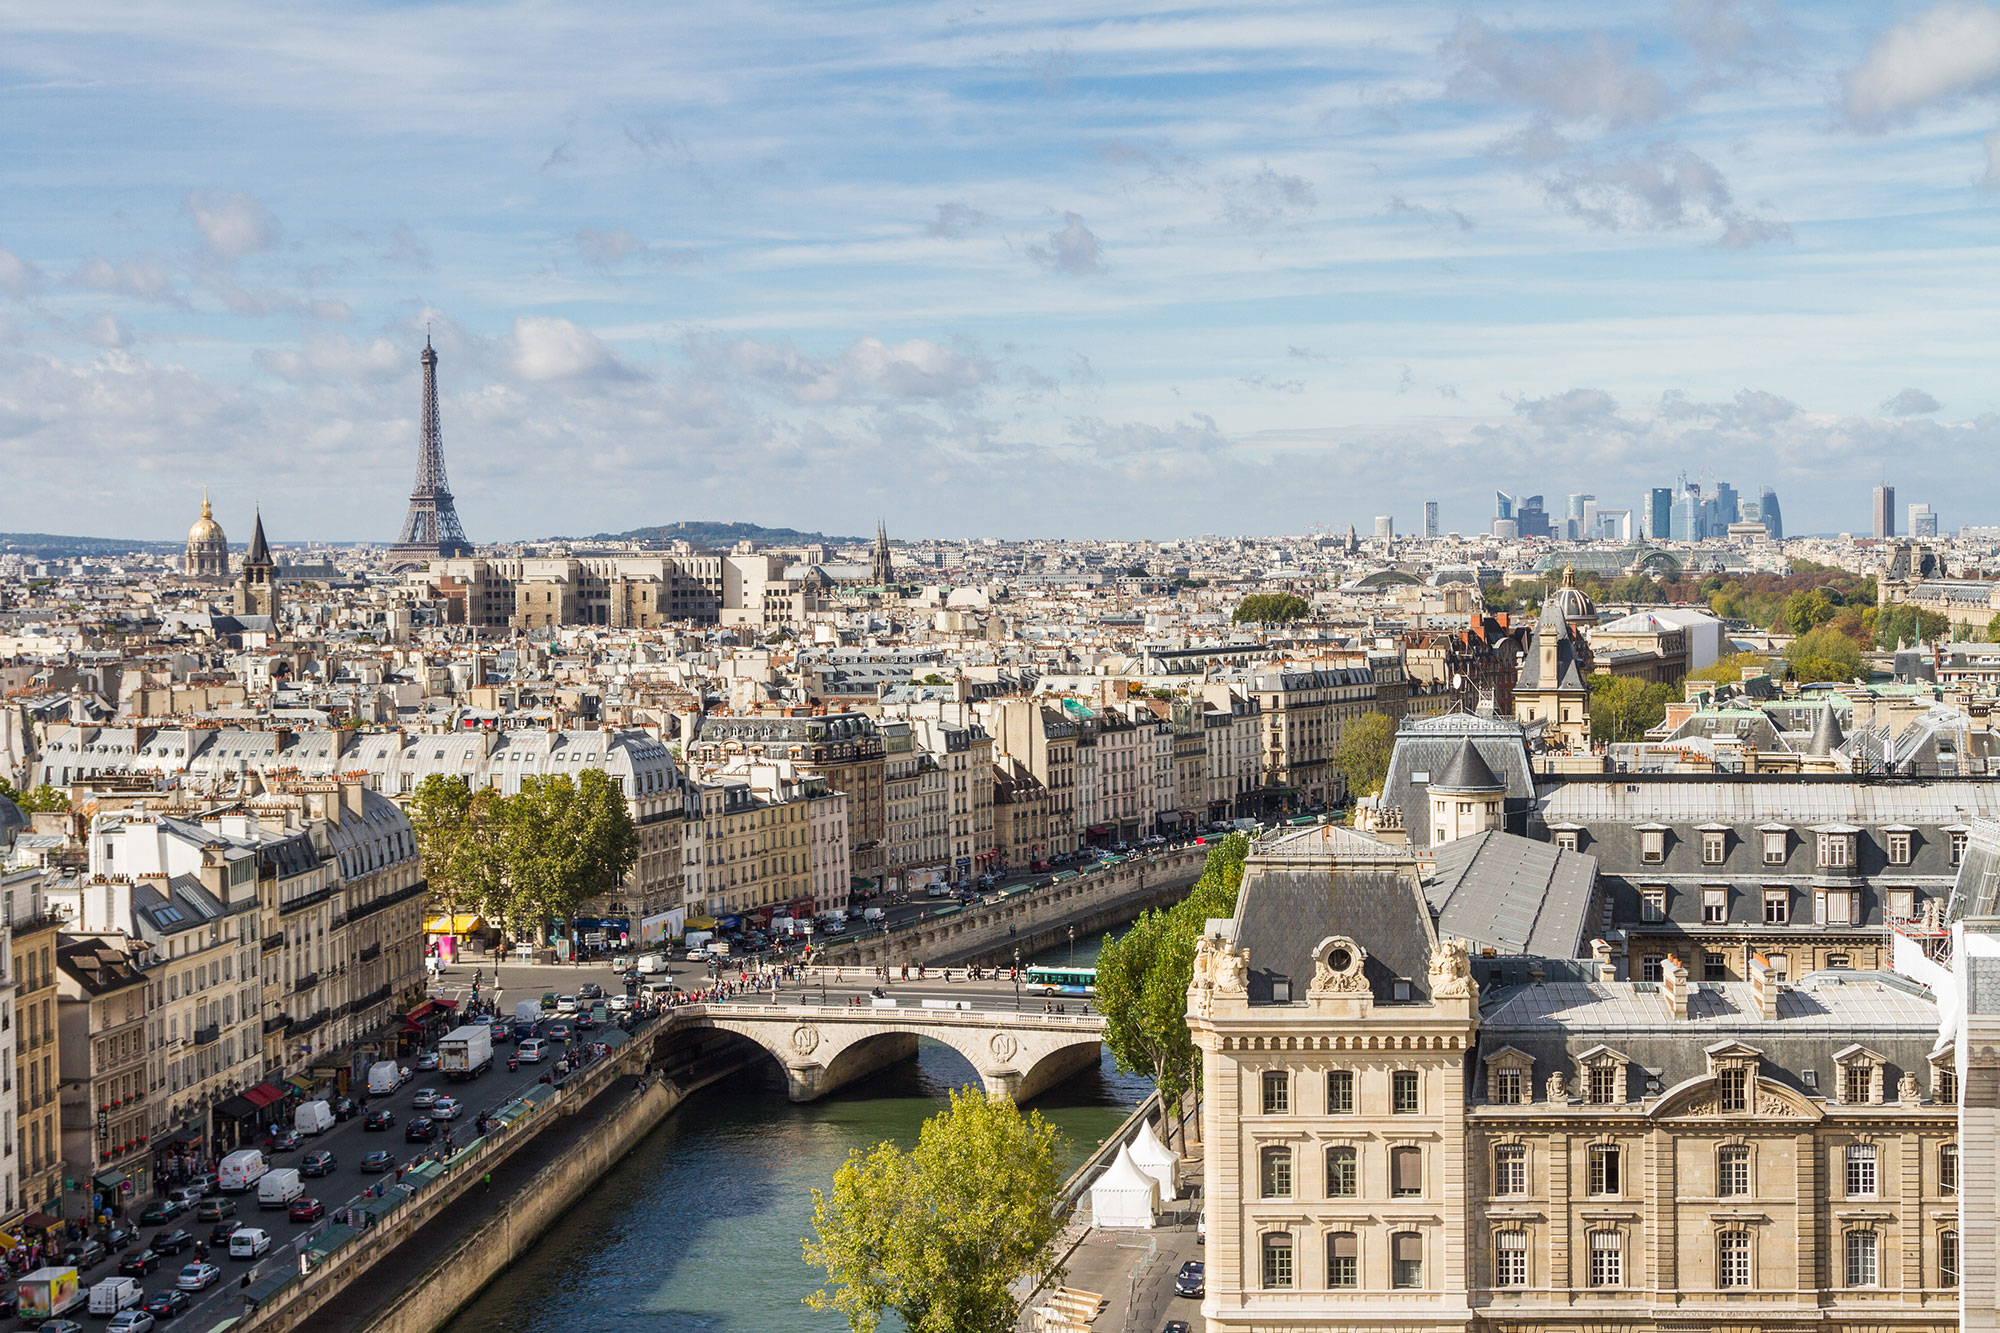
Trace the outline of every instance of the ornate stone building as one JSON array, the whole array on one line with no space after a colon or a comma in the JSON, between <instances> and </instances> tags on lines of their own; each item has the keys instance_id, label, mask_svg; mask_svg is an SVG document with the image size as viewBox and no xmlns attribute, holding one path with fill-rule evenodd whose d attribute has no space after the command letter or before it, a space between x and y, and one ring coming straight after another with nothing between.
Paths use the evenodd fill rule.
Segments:
<instances>
[{"instance_id":1,"label":"ornate stone building","mask_svg":"<svg viewBox=\"0 0 2000 1333\"><path fill-rule=\"evenodd\" d=\"M220 525L214 520L210 501L205 489L200 517L189 531L185 556L184 571L189 577L208 580L227 580L230 572L226 537Z\"/></svg>"},{"instance_id":2,"label":"ornate stone building","mask_svg":"<svg viewBox=\"0 0 2000 1333\"><path fill-rule=\"evenodd\" d=\"M267 617L272 623L270 627L275 629L279 603L278 581L275 562L270 553L258 513L245 561L240 572L235 591L235 612L238 617Z\"/></svg>"},{"instance_id":3,"label":"ornate stone building","mask_svg":"<svg viewBox=\"0 0 2000 1333\"><path fill-rule=\"evenodd\" d=\"M1934 1061L1939 1011L1925 990L1892 974L1821 971L1787 984L1759 964L1748 981L1701 984L1671 960L1657 982L1618 981L1608 945L1543 955L1450 938L1460 903L1446 900L1416 854L1335 827L1266 837L1252 852L1234 919L1208 923L1189 995L1189 1021L1203 1059L1208 1270L1203 1313L1211 1329L1285 1333L1306 1330L1632 1330L1936 1330L1956 1328L1959 1254L1956 1064L1948 1049ZM1582 939L1595 895L1548 891L1533 939Z\"/></svg>"}]
</instances>

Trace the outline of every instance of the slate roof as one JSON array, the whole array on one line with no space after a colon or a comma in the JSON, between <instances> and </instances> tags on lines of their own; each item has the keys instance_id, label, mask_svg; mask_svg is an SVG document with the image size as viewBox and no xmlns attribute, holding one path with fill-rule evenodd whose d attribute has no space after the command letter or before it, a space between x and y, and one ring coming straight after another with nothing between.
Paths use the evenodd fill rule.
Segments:
<instances>
[{"instance_id":1,"label":"slate roof","mask_svg":"<svg viewBox=\"0 0 2000 1333\"><path fill-rule=\"evenodd\" d=\"M1504 790L1504 784L1480 756L1471 738L1461 738L1458 748L1442 772L1433 776L1431 786L1436 789L1467 792Z\"/></svg>"},{"instance_id":2,"label":"slate roof","mask_svg":"<svg viewBox=\"0 0 2000 1333\"><path fill-rule=\"evenodd\" d=\"M1525 832L1525 814L1534 800L1535 784L1522 727L1512 719L1467 713L1453 713L1400 724L1381 798L1382 807L1403 809L1412 847L1428 847L1431 828L1426 815L1428 786L1450 766L1463 740L1469 738L1481 761L1505 786L1503 817L1510 832Z\"/></svg>"},{"instance_id":3,"label":"slate roof","mask_svg":"<svg viewBox=\"0 0 2000 1333\"><path fill-rule=\"evenodd\" d=\"M1597 870L1595 857L1503 832L1491 831L1449 842L1437 850L1435 868L1424 878L1424 895L1437 917L1438 936L1467 938L1475 954L1488 946L1500 953L1573 959L1587 951Z\"/></svg>"},{"instance_id":4,"label":"slate roof","mask_svg":"<svg viewBox=\"0 0 2000 1333\"><path fill-rule=\"evenodd\" d=\"M1395 849L1340 829L1354 844L1368 844L1374 851L1351 845L1357 859L1345 860L1335 851L1314 862L1301 850L1289 858L1268 855L1269 845L1260 841L1247 865L1234 920L1235 941L1250 950L1249 994L1252 1004L1271 1003L1273 979L1289 979L1293 1000L1303 1000L1314 971L1312 949L1322 938L1342 934L1357 941L1368 954L1363 971L1377 1002L1393 1003L1395 981L1409 981L1415 1002L1428 1003L1428 957L1436 937L1413 859ZM1319 829L1300 831L1317 839ZM1277 842L1298 842L1296 835Z\"/></svg>"}]
</instances>

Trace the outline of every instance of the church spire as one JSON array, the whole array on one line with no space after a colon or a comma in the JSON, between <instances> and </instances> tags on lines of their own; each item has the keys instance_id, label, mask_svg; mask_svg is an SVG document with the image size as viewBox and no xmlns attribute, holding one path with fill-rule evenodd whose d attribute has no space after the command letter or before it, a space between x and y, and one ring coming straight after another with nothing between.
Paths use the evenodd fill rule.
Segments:
<instances>
[{"instance_id":1,"label":"church spire","mask_svg":"<svg viewBox=\"0 0 2000 1333\"><path fill-rule=\"evenodd\" d=\"M272 564L267 542L261 522L261 511L258 509L246 559L246 565L262 565L267 566Z\"/></svg>"}]
</instances>

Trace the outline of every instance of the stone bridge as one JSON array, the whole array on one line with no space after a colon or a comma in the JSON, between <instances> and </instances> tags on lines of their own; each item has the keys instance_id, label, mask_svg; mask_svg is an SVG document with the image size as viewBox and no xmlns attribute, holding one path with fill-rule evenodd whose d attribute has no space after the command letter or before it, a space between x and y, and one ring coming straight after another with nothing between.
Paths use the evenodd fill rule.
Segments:
<instances>
[{"instance_id":1,"label":"stone bridge","mask_svg":"<svg viewBox=\"0 0 2000 1333\"><path fill-rule=\"evenodd\" d=\"M784 1070L793 1102L809 1102L893 1062L916 1056L919 1037L929 1037L955 1049L973 1066L989 1096L1023 1102L1101 1060L1102 1015L1022 1013L994 1008L917 1007L913 1004L857 1006L775 1005L752 1001L691 1006L676 1012L675 1029L725 1031L754 1042L772 1055Z\"/></svg>"}]
</instances>

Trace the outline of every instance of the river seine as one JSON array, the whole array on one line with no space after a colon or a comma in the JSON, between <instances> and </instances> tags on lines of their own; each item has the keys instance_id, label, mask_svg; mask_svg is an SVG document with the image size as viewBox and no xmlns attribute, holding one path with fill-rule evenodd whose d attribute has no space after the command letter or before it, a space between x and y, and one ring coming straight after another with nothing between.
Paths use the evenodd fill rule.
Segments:
<instances>
[{"instance_id":1,"label":"river seine","mask_svg":"<svg viewBox=\"0 0 2000 1333\"><path fill-rule=\"evenodd\" d=\"M976 1080L971 1067L952 1049L925 1041L916 1060L890 1067L816 1103L792 1105L776 1067L745 1073L696 1094L635 1149L599 1187L447 1326L447 1333L602 1333L607 1330L721 1333L842 1332L844 1318L813 1313L800 1303L821 1275L801 1261L801 1239L810 1229L812 1188L826 1188L849 1152L887 1139L907 1148L950 1089ZM1099 1068L1067 1081L1030 1104L1068 1135L1073 1162L1084 1159L1151 1090L1148 1080L1119 1074L1107 1054ZM1099 939L1077 940L1077 961L1094 958ZM1067 961L1067 947L1039 961ZM883 1329L902 1329L892 1316Z\"/></svg>"}]
</instances>

